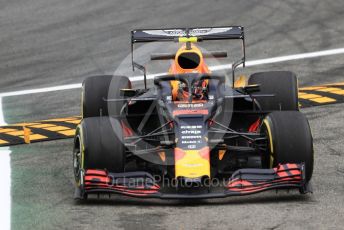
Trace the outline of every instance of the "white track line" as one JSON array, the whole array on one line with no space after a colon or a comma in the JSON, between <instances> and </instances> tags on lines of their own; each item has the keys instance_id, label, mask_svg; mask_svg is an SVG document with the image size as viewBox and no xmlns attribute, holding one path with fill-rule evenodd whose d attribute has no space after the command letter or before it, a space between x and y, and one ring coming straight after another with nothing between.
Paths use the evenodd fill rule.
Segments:
<instances>
[{"instance_id":1,"label":"white track line","mask_svg":"<svg viewBox=\"0 0 344 230\"><path fill-rule=\"evenodd\" d=\"M277 57L247 61L246 64L247 67L252 66L268 64L297 60L304 59L320 57L333 55L344 54L344 48L340 48L336 49L333 49L315 52L304 53ZM72 89L81 88L82 84L78 83L76 84L72 84L64 85L49 87L33 89L0 93L0 97L16 96L48 92L64 90ZM222 70L231 68L230 64L223 65L213 66L209 68L213 71ZM135 76L130 78L132 82L133 81L139 81L143 80L143 76ZM147 79L152 79L156 76L162 75L166 73L159 73L155 74L147 75Z\"/></svg>"},{"instance_id":2,"label":"white track line","mask_svg":"<svg viewBox=\"0 0 344 230\"><path fill-rule=\"evenodd\" d=\"M10 156L11 152L9 148L10 147L1 147L0 150L0 178L2 186L1 185L0 196L0 201L1 205L0 212L0 217L1 229L7 230L11 229L11 177Z\"/></svg>"},{"instance_id":3,"label":"white track line","mask_svg":"<svg viewBox=\"0 0 344 230\"><path fill-rule=\"evenodd\" d=\"M49 87L33 89L26 90L16 91L1 93L0 92L0 97L16 96L25 95L31 94L48 92L64 90L72 89L81 88L82 84L80 83L76 83L78 84L72 84L64 85Z\"/></svg>"},{"instance_id":4,"label":"white track line","mask_svg":"<svg viewBox=\"0 0 344 230\"><path fill-rule=\"evenodd\" d=\"M7 230L11 229L11 173L10 156L11 152L9 148L10 147L1 147L0 150L0 180L2 185L0 191L0 202L1 206L0 213L0 217L1 229ZM0 125L5 125L7 124L4 119L2 108L2 99L0 96Z\"/></svg>"},{"instance_id":5,"label":"white track line","mask_svg":"<svg viewBox=\"0 0 344 230\"><path fill-rule=\"evenodd\" d=\"M255 66L259 65L270 64L289 61L305 59L320 57L327 56L342 54L344 54L344 48L340 48L338 49L334 49L315 52L304 53L291 55L276 57L263 59L248 61L246 63L246 67ZM231 68L231 65L220 65L218 66L210 67L212 71L219 70L221 70Z\"/></svg>"}]
</instances>

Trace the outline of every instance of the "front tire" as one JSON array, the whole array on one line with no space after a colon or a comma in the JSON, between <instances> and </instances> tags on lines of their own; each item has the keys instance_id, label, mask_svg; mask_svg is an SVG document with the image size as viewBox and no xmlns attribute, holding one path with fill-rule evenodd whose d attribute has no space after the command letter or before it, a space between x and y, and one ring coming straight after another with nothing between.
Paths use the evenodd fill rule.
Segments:
<instances>
[{"instance_id":1,"label":"front tire","mask_svg":"<svg viewBox=\"0 0 344 230\"><path fill-rule=\"evenodd\" d=\"M108 171L117 173L124 172L125 164L125 148L123 140L122 126L117 119L109 117L95 117L83 119L76 129L76 134L74 144L74 170L77 183L80 175L78 171L90 169L104 169ZM78 156L78 151L81 155Z\"/></svg>"},{"instance_id":2,"label":"front tire","mask_svg":"<svg viewBox=\"0 0 344 230\"><path fill-rule=\"evenodd\" d=\"M268 139L269 151L270 159L267 160L270 167L274 167L279 164L292 163L305 163L306 179L308 181L312 178L314 160L313 141L309 124L305 116L300 111L276 111L267 115L264 120L261 128L263 132L266 132Z\"/></svg>"}]
</instances>

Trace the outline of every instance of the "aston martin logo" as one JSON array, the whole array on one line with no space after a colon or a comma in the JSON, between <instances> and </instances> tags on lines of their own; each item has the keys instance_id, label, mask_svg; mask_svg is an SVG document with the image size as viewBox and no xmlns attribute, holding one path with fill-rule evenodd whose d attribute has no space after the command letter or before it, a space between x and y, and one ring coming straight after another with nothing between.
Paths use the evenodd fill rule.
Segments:
<instances>
[{"instance_id":1,"label":"aston martin logo","mask_svg":"<svg viewBox=\"0 0 344 230\"><path fill-rule=\"evenodd\" d=\"M225 28L196 28L189 31L189 35L192 36L208 35L222 33L230 31L232 28L233 27L229 27Z\"/></svg>"},{"instance_id":2,"label":"aston martin logo","mask_svg":"<svg viewBox=\"0 0 344 230\"><path fill-rule=\"evenodd\" d=\"M196 36L209 35L227 32L233 29L231 28L233 27L225 27L221 28L198 28L190 29L188 34L187 35L186 30L180 29L157 30L145 30L141 32L143 32L151 35L160 36L169 36L174 37L185 36L189 35L190 36Z\"/></svg>"},{"instance_id":3,"label":"aston martin logo","mask_svg":"<svg viewBox=\"0 0 344 230\"><path fill-rule=\"evenodd\" d=\"M141 32L143 32L151 35L162 36L169 36L173 37L180 36L186 36L186 32L185 30L177 29L172 29L170 30L145 30Z\"/></svg>"}]
</instances>

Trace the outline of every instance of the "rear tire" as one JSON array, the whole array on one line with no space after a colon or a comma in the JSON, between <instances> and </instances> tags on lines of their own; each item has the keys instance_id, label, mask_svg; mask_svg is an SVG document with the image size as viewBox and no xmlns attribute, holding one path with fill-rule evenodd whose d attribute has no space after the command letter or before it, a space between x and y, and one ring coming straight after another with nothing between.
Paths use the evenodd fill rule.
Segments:
<instances>
[{"instance_id":1,"label":"rear tire","mask_svg":"<svg viewBox=\"0 0 344 230\"><path fill-rule=\"evenodd\" d=\"M79 161L80 165L79 166L81 170L94 169L105 169L111 172L119 173L120 172L124 172L125 164L125 147L123 143L123 136L121 124L117 119L109 117L95 117L91 118L84 118L78 127L77 126L75 141L75 148L80 147L81 157Z\"/></svg>"},{"instance_id":2,"label":"rear tire","mask_svg":"<svg viewBox=\"0 0 344 230\"><path fill-rule=\"evenodd\" d=\"M266 97L256 98L261 107L262 111L279 111L277 110L286 111L290 110L294 111L299 110L298 101L298 84L296 75L294 73L287 71L273 71L269 72L265 72L255 73L251 75L248 81L248 85L259 84L260 86L260 91L254 94L274 94L274 97Z\"/></svg>"},{"instance_id":3,"label":"rear tire","mask_svg":"<svg viewBox=\"0 0 344 230\"><path fill-rule=\"evenodd\" d=\"M103 99L118 99L123 98L120 94L120 89L127 88L131 88L131 83L128 77L122 76L105 75L103 76L97 76L89 77L83 81L82 96L82 118L105 116L120 116L120 111L124 103L125 102L110 102L115 104L112 106L110 110L108 107L108 102Z\"/></svg>"},{"instance_id":4,"label":"rear tire","mask_svg":"<svg viewBox=\"0 0 344 230\"><path fill-rule=\"evenodd\" d=\"M269 152L272 157L269 161L270 167L279 165L277 164L292 163L305 163L306 175L306 180L309 181L312 176L314 160L313 145L313 140L308 121L302 113L298 111L276 111L267 115L263 122L262 131L267 133L269 141Z\"/></svg>"}]
</instances>

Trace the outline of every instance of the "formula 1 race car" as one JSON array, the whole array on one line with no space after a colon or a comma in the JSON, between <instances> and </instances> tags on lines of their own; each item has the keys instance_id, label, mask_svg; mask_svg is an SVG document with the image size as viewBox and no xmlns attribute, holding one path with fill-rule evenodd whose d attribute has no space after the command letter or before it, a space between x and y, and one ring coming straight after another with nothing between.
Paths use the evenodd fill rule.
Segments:
<instances>
[{"instance_id":1,"label":"formula 1 race car","mask_svg":"<svg viewBox=\"0 0 344 230\"><path fill-rule=\"evenodd\" d=\"M143 71L144 87L140 89L133 89L129 78L124 76L96 76L87 78L83 83L82 100L82 120L77 128L74 142L73 161L76 184L75 197L79 199L87 199L89 194L112 193L138 197L169 199L178 198L218 198L230 196L251 194L272 189L297 189L303 194L311 191L310 182L313 170L313 145L311 131L306 117L299 111L298 98L298 82L294 73L285 71L262 72L253 74L247 79L235 76L236 67L245 66L245 47L244 28L239 26L204 28L134 30L131 34L132 54L132 67ZM171 64L167 74L155 76L152 87L148 87L145 67L134 60L134 44L147 42L174 42L181 45L175 53L150 53L150 60L170 60ZM242 41L242 58L232 64L232 76L230 85L225 75L212 73L206 63L207 58L227 58L227 51L203 51L198 44L205 41L230 39Z\"/></svg>"}]
</instances>

